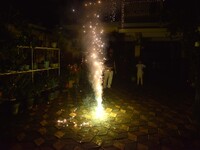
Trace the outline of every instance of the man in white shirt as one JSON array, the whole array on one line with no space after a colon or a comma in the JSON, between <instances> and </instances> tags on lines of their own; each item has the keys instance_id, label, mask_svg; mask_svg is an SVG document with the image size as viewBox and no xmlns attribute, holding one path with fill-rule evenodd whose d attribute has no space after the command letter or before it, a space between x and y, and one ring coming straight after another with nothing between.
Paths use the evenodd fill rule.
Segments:
<instances>
[{"instance_id":1,"label":"man in white shirt","mask_svg":"<svg viewBox=\"0 0 200 150\"><path fill-rule=\"evenodd\" d=\"M116 73L116 69L115 62L114 60L112 51L110 52L109 53L104 65L105 65L104 72L103 88L105 89L106 88L111 88L113 77L113 73Z\"/></svg>"},{"instance_id":2,"label":"man in white shirt","mask_svg":"<svg viewBox=\"0 0 200 150\"><path fill-rule=\"evenodd\" d=\"M143 70L146 66L141 62L143 61L138 61L140 62L136 65L137 71L137 85L140 85L138 84L143 85L143 77L144 71Z\"/></svg>"}]
</instances>

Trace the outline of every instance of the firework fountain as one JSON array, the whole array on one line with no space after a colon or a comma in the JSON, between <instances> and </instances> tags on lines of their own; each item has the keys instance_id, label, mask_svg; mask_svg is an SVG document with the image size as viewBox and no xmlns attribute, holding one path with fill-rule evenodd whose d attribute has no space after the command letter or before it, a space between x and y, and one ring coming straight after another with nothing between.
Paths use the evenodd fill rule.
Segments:
<instances>
[{"instance_id":1,"label":"firework fountain","mask_svg":"<svg viewBox=\"0 0 200 150\"><path fill-rule=\"evenodd\" d=\"M101 6L101 1L97 1L97 2L90 3L92 2L86 3L85 4L86 10L88 10L86 16L87 24L83 26L84 38L84 43L86 51L86 61L89 66L90 71L89 76L89 80L91 83L94 92L95 100L97 101L97 105L95 111L92 115L97 119L104 119L105 117L104 109L102 103L102 96L103 92L102 87L102 77L104 66L104 61L105 59L104 52L105 45L103 37L104 30L103 32L103 27L100 22L100 16L99 11L98 11Z\"/></svg>"},{"instance_id":2,"label":"firework fountain","mask_svg":"<svg viewBox=\"0 0 200 150\"><path fill-rule=\"evenodd\" d=\"M82 44L85 50L85 59L84 61L87 65L89 69L89 73L88 78L92 86L94 96L87 98L83 101L89 105L90 107L77 108L77 107L70 109L69 118L62 118L62 117L57 120L57 125L60 129L60 127L72 127L78 130L85 126L91 127L98 123L102 123L109 119L108 114L112 109L106 107L104 111L103 102L103 90L102 85L103 79L104 61L106 60L105 55L106 44L106 39L104 35L104 27L101 21L103 15L108 12L110 14L109 18L111 22L115 22L116 0L111 0L103 3L99 0L93 0L84 4L84 13L82 14L80 19L83 21L82 32ZM64 109L60 109L57 113L60 117L61 114L68 112ZM71 11L75 12L75 8ZM81 121L84 120L84 122Z\"/></svg>"}]
</instances>

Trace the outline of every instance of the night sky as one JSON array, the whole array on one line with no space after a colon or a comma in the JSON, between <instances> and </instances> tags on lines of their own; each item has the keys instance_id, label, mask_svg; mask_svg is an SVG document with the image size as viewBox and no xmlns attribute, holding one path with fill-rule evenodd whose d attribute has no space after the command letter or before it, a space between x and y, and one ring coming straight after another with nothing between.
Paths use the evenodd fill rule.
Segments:
<instances>
[{"instance_id":1,"label":"night sky","mask_svg":"<svg viewBox=\"0 0 200 150\"><path fill-rule=\"evenodd\" d=\"M9 0L4 3L5 4L0 6L1 12L2 12L6 14L11 14L11 13L15 14L15 12L18 12L22 18L26 19L28 22L40 24L46 26L54 26L63 22L68 22L73 19L73 14L72 10L73 8L77 9L80 4L80 0L32 0Z\"/></svg>"},{"instance_id":2,"label":"night sky","mask_svg":"<svg viewBox=\"0 0 200 150\"><path fill-rule=\"evenodd\" d=\"M1 4L0 7L0 15L4 13L7 15L13 14L14 15L16 11L20 14L21 18L28 20L26 21L32 23L40 24L44 26L50 27L61 24L62 25L76 22L77 23L81 17L81 11L80 11L82 4L84 0L7 0ZM192 2L176 0L177 1L171 0L165 0L165 6L168 10L170 12L174 12L172 13L179 14L176 12L184 12L180 10L184 10L185 14L180 16L182 16L184 20L185 16L186 18L185 13L187 15L192 14L187 18L191 18L195 16L193 14L199 14L200 12L198 8L197 1L198 0L195 0ZM77 10L73 14L72 9L73 9ZM103 2L109 2L109 0L107 0ZM121 0L115 0L119 2ZM194 12L194 11L198 11L199 12Z\"/></svg>"}]
</instances>

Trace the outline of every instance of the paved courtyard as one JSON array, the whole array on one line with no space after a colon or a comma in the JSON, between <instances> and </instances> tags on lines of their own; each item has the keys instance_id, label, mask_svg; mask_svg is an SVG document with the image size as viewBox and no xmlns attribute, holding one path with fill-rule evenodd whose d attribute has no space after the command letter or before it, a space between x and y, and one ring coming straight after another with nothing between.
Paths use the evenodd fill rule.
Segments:
<instances>
[{"instance_id":1,"label":"paved courtyard","mask_svg":"<svg viewBox=\"0 0 200 150\"><path fill-rule=\"evenodd\" d=\"M142 87L137 87L115 86L111 89L104 91L103 100L103 105L106 116L105 120L94 119L92 113L96 105L93 96L80 92L78 96L78 104L74 103L71 98L67 96L66 92L59 93L58 97L50 102L49 104L40 104L37 109L32 109L20 115L8 118L4 121L1 117L1 130L0 149L3 150L85 150L175 150L191 150L200 149L200 144L199 127L192 116L192 101L193 96L180 91L172 90L165 90L160 88Z\"/></svg>"}]
</instances>

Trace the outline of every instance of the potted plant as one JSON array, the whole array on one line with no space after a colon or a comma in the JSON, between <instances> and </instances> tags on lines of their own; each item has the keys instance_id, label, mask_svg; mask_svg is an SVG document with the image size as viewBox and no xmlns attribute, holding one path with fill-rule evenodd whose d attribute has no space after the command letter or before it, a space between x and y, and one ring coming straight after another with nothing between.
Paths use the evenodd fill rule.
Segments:
<instances>
[{"instance_id":1,"label":"potted plant","mask_svg":"<svg viewBox=\"0 0 200 150\"><path fill-rule=\"evenodd\" d=\"M57 91L58 83L58 79L54 77L50 77L46 80L48 81L46 85L47 85L48 93L49 93L48 96L48 100L51 101L55 99L56 97L57 99L58 93L58 89Z\"/></svg>"},{"instance_id":2,"label":"potted plant","mask_svg":"<svg viewBox=\"0 0 200 150\"><path fill-rule=\"evenodd\" d=\"M5 108L8 110L4 113L12 115L16 115L20 112L21 100L22 99L19 99L16 93L17 93L17 85L14 83L10 84L8 83L5 88L5 100L6 98L5 104Z\"/></svg>"}]
</instances>

